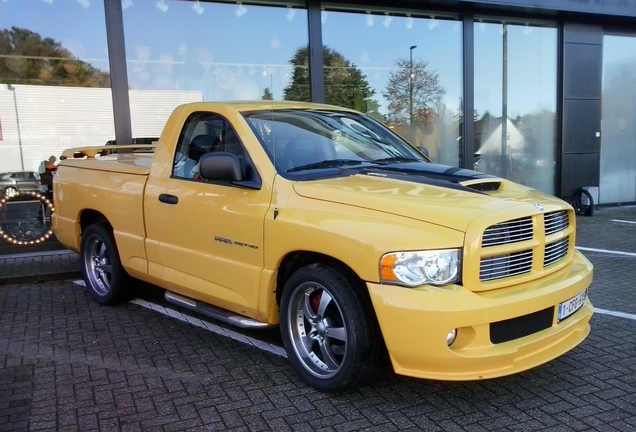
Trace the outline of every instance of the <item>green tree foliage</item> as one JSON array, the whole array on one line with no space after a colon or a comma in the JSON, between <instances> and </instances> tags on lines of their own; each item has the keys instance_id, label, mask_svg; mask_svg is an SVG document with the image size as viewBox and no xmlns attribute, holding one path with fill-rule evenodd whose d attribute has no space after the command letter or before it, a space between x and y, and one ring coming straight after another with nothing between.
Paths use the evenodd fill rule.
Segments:
<instances>
[{"instance_id":1,"label":"green tree foliage","mask_svg":"<svg viewBox=\"0 0 636 432\"><path fill-rule=\"evenodd\" d=\"M401 124L418 123L426 120L432 113L445 92L439 81L439 77L437 73L428 69L427 62L414 62L411 71L411 64L409 59L398 59L396 62L397 70L391 72L387 86L383 95L389 102L388 111L388 121L393 124ZM411 83L412 81L412 114L410 101ZM411 113L414 118L411 123Z\"/></svg>"},{"instance_id":2,"label":"green tree foliage","mask_svg":"<svg viewBox=\"0 0 636 432\"><path fill-rule=\"evenodd\" d=\"M381 115L377 112L379 104L373 97L375 91L371 88L364 75L357 67L338 52L323 45L323 68L325 87L325 103L355 109L369 114L378 119L382 119ZM298 49L290 62L295 68L291 82L284 90L284 100L311 101L309 70L309 47L305 46Z\"/></svg>"},{"instance_id":3,"label":"green tree foliage","mask_svg":"<svg viewBox=\"0 0 636 432\"><path fill-rule=\"evenodd\" d=\"M76 58L59 43L50 38L43 38L38 34L27 29L13 27L9 30L0 30L0 82L11 84L49 85L60 86L95 87L110 87L110 82L109 74L99 70L87 63Z\"/></svg>"},{"instance_id":4,"label":"green tree foliage","mask_svg":"<svg viewBox=\"0 0 636 432\"><path fill-rule=\"evenodd\" d=\"M269 87L266 87L262 96L262 100L273 100L273 96L271 91Z\"/></svg>"}]
</instances>

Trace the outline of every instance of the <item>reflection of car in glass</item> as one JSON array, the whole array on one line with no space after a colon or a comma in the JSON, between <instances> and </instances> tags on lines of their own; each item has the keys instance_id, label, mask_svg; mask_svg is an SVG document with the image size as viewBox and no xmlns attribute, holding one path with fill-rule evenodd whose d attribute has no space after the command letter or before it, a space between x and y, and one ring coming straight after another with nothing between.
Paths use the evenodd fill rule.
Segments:
<instances>
[{"instance_id":1,"label":"reflection of car in glass","mask_svg":"<svg viewBox=\"0 0 636 432\"><path fill-rule=\"evenodd\" d=\"M0 173L0 191L2 195L9 198L14 196L18 193L22 193L34 191L39 193L40 179L38 172L24 171L20 172L8 172Z\"/></svg>"},{"instance_id":2,"label":"reflection of car in glass","mask_svg":"<svg viewBox=\"0 0 636 432\"><path fill-rule=\"evenodd\" d=\"M156 145L159 139L158 137L141 137L139 138L133 138L131 144L136 145ZM106 146L116 146L117 144L116 139L106 141ZM140 152L144 152L151 153L155 150L150 148L145 149L140 148L135 151ZM104 150L102 153L104 155L112 153L110 150Z\"/></svg>"},{"instance_id":3,"label":"reflection of car in glass","mask_svg":"<svg viewBox=\"0 0 636 432\"><path fill-rule=\"evenodd\" d=\"M159 139L158 137L141 137L137 138L133 138L132 143L133 144L153 145L157 143ZM106 145L117 145L117 143L115 139L106 142Z\"/></svg>"}]
</instances>

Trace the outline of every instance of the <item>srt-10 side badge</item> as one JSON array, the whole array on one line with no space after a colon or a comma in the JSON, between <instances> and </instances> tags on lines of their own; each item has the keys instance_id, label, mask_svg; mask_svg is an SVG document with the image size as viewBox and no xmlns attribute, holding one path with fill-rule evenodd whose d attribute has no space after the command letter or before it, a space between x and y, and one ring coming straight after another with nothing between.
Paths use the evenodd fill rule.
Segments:
<instances>
[{"instance_id":1,"label":"srt-10 side badge","mask_svg":"<svg viewBox=\"0 0 636 432\"><path fill-rule=\"evenodd\" d=\"M214 236L214 240L218 242L227 244L231 245L235 245L245 247L247 247L251 249L258 249L258 246L249 244L242 242L236 241L226 238L218 236Z\"/></svg>"}]
</instances>

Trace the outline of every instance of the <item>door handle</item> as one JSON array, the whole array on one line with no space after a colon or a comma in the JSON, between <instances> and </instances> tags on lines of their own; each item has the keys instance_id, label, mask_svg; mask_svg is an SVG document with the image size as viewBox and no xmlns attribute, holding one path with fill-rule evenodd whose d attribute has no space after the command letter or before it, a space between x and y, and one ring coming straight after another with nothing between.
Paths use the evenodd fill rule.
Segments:
<instances>
[{"instance_id":1,"label":"door handle","mask_svg":"<svg viewBox=\"0 0 636 432\"><path fill-rule=\"evenodd\" d=\"M169 204L173 204L173 205L178 203L178 197L173 195L167 194L160 194L158 197L159 201L163 203Z\"/></svg>"}]
</instances>

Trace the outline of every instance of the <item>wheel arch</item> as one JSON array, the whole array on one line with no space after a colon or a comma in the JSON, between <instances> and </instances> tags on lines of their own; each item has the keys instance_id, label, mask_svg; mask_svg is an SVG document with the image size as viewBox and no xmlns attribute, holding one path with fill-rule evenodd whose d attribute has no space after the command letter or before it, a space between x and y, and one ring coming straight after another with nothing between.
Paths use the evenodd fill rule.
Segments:
<instances>
[{"instance_id":1,"label":"wheel arch","mask_svg":"<svg viewBox=\"0 0 636 432\"><path fill-rule=\"evenodd\" d=\"M345 263L331 256L309 251L299 251L290 253L283 259L279 268L276 291L276 297L281 313L281 330L288 357L303 380L313 387L321 391L332 392L342 391L368 379L384 366L389 358L386 344L367 288L363 279L358 276L352 268ZM298 313L288 313L294 303L293 297L302 285L295 285L298 280L314 280L305 278L312 274L319 282L321 278L316 275L324 271L327 276L325 289L343 295L337 302L344 301L343 305L342 324L346 315L357 323L361 323L362 334L359 329L351 341L357 346L355 358L359 358L354 373L350 374L351 370L348 366L344 370L350 370L343 375L337 371L337 375L320 377L313 372L308 372L306 356L298 353L296 338L299 325L294 323L294 317ZM294 272L312 264L321 264L322 268L310 268L299 278L292 277ZM309 334L304 328L318 329L314 325L302 324L302 338ZM284 289L291 276L295 283ZM332 321L324 320L325 326L331 326ZM360 364L359 359L364 357L364 362ZM338 289L348 287L345 291ZM297 310L298 304L292 309ZM308 346L304 342L301 346Z\"/></svg>"},{"instance_id":2,"label":"wheel arch","mask_svg":"<svg viewBox=\"0 0 636 432\"><path fill-rule=\"evenodd\" d=\"M345 272L350 275L353 279L357 281L360 288L365 294L371 307L370 297L363 280L357 274L352 268L345 263L331 256L316 252L308 251L296 251L288 254L283 258L278 268L276 284L276 300L278 305L280 305L282 292L286 282L295 271L300 268L310 264L317 263L328 264Z\"/></svg>"},{"instance_id":3,"label":"wheel arch","mask_svg":"<svg viewBox=\"0 0 636 432\"><path fill-rule=\"evenodd\" d=\"M87 227L95 223L99 223L105 225L112 233L113 228L106 216L100 212L96 210L90 209L85 209L81 211L78 219L79 223L80 232L80 236L85 231Z\"/></svg>"}]
</instances>

